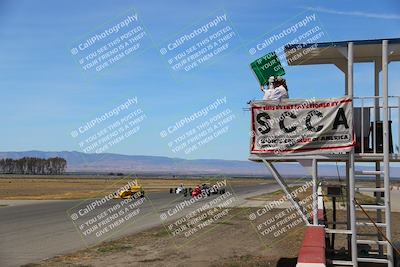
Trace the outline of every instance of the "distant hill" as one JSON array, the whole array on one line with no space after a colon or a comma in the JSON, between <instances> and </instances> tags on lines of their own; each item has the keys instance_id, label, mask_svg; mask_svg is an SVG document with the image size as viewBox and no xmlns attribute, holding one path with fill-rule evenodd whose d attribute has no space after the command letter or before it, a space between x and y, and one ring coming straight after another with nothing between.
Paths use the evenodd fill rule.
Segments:
<instances>
[{"instance_id":1,"label":"distant hill","mask_svg":"<svg viewBox=\"0 0 400 267\"><path fill-rule=\"evenodd\" d=\"M0 152L0 158L10 158L15 159L25 157L36 157L40 158L61 157L67 160L67 172L117 172L143 174L158 174L162 175L169 174L177 175L184 174L201 175L199 174L255 176L271 176L269 172L263 164L249 161L210 159L200 159L190 160L179 158L173 158L158 156L126 155L109 153L93 154L88 154L75 151L63 151L55 152L37 151L8 152ZM298 164L277 164L278 170L286 176L297 177L307 175L306 171ZM339 170L340 176L344 178L344 168L339 166L337 170L336 165L323 165L319 170L319 175L337 177L337 171ZM399 177L400 172L399 168L392 167L392 176ZM368 167L363 169L369 169Z\"/></svg>"},{"instance_id":2,"label":"distant hill","mask_svg":"<svg viewBox=\"0 0 400 267\"><path fill-rule=\"evenodd\" d=\"M88 154L75 151L45 152L46 151L24 151L20 152L0 152L0 158L11 158L15 159L25 157L36 157L43 158L56 157L61 157L67 160L67 172L118 172L141 173L166 174L219 174L242 175L266 175L266 170L262 165L247 161L223 160L206 159L190 160L157 156L126 155L109 153L93 154Z\"/></svg>"}]
</instances>

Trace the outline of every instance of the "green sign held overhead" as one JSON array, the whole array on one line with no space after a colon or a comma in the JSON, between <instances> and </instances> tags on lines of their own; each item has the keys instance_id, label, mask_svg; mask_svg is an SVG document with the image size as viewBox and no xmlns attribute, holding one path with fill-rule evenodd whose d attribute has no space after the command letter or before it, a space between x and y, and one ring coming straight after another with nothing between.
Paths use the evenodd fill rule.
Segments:
<instances>
[{"instance_id":1,"label":"green sign held overhead","mask_svg":"<svg viewBox=\"0 0 400 267\"><path fill-rule=\"evenodd\" d=\"M271 52L256 60L250 64L251 67L260 83L260 85L266 85L270 76L281 76L285 75L285 72L275 52Z\"/></svg>"}]
</instances>

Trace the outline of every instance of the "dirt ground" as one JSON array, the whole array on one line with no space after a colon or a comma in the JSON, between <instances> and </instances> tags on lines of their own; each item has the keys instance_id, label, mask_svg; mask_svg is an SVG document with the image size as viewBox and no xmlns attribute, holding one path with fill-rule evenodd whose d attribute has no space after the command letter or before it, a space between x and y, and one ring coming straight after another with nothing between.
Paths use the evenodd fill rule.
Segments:
<instances>
[{"instance_id":1,"label":"dirt ground","mask_svg":"<svg viewBox=\"0 0 400 267\"><path fill-rule=\"evenodd\" d=\"M107 266L212 266L230 267L267 266L292 267L296 265L298 252L301 246L304 230L303 223L275 238L262 237L257 229L257 223L251 223L248 216L260 208L231 208L231 217L227 220L213 222L211 230L196 236L189 242L183 237L174 237L162 226L116 240L104 242L92 247L65 255L62 255L36 263L25 265L25 267L43 267L58 266L62 267ZM20 197L32 197L51 188L63 194L73 189L73 197L88 194L94 194L104 192L104 187L109 184L111 180L101 179L76 180L68 179L62 182L50 179L38 181L30 179L18 179L18 181L12 180L7 188L9 195L13 190L18 191L18 185L30 185L35 190L28 196L19 193ZM163 190L181 183L181 180L150 179L142 179L141 184L146 188L156 190ZM400 213L392 212L392 220L393 240L400 240ZM278 200L283 194L282 189L271 193L254 197L253 201ZM336 235L335 249L338 251L347 246L347 241L344 235ZM340 208L337 213L337 221L342 222L337 228L345 228L346 224L345 211ZM231 182L237 185L244 184L273 182L264 180L242 180L238 179ZM266 218L272 218L281 213L283 209L274 209L265 214ZM371 200L370 196L358 195L358 199L367 202ZM185 185L195 184L204 182L204 180L193 180L189 182L185 180ZM327 211L328 222L332 222L332 211L329 207ZM0 179L0 186L7 185L7 179ZM2 192L0 195L6 196L4 187L0 187ZM360 229L360 231L370 232L372 228ZM311 193L306 192L301 198L305 197ZM56 196L47 194L45 198ZM366 216L359 212L358 217ZM374 265L361 265L365 267Z\"/></svg>"},{"instance_id":2,"label":"dirt ground","mask_svg":"<svg viewBox=\"0 0 400 267\"><path fill-rule=\"evenodd\" d=\"M18 177L14 177L10 178L3 176L0 179L0 199L15 200L51 200L74 199L83 199L101 197L125 185L134 179L128 177L96 178L67 177L63 178L45 177L36 178ZM145 191L158 191L167 190L171 187L176 187L182 184L188 187L193 187L199 184L216 179L224 179L219 177L212 177L200 179L184 179L148 178L138 179L138 183L143 186ZM233 178L228 180L231 185L253 184L268 183L272 183L272 180L260 179L247 179Z\"/></svg>"},{"instance_id":3,"label":"dirt ground","mask_svg":"<svg viewBox=\"0 0 400 267\"><path fill-rule=\"evenodd\" d=\"M25 265L25 267L45 267L58 266L62 267L117 266L190 266L236 267L265 266L294 267L297 261L297 257L303 238L304 226L299 226L275 241L262 240L256 232L253 225L249 223L248 214L257 209L239 208L234 208L235 216L228 221L222 223L212 231L182 247L178 244L184 241L179 238L171 237L164 227L159 227L114 241L105 242L93 247L63 256L59 256L37 263ZM400 213L393 213L393 240L400 240L400 228L398 224ZM346 246L346 238L337 235L335 246L337 250ZM280 212L280 210L271 210L268 216L272 217ZM338 218L343 218L345 212L339 211ZM362 265L365 267L374 265Z\"/></svg>"},{"instance_id":4,"label":"dirt ground","mask_svg":"<svg viewBox=\"0 0 400 267\"><path fill-rule=\"evenodd\" d=\"M249 224L248 213L250 209L234 208L235 217L221 224L212 231L180 248L180 238L171 237L164 227L159 227L115 241L103 243L97 246L63 256L59 256L39 263L26 265L25 267L43 267L58 266L62 267L95 266L225 266L281 266L289 267L295 265L297 254L303 238L303 232L302 227L288 238L282 236L282 242L275 243L273 247L267 247L267 244L260 240L252 224ZM270 213L271 217L279 211L277 210ZM285 258L281 257L285 253Z\"/></svg>"}]
</instances>

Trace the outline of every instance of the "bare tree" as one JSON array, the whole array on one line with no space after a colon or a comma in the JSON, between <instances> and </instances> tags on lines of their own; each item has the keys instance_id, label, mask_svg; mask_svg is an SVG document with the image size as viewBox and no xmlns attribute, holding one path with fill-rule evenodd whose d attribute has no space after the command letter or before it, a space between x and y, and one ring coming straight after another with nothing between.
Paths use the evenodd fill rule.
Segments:
<instances>
[{"instance_id":1,"label":"bare tree","mask_svg":"<svg viewBox=\"0 0 400 267\"><path fill-rule=\"evenodd\" d=\"M18 159L12 159L8 158L4 159L0 159L0 173L11 174L36 174L47 175L62 174L66 171L67 162L64 158L58 157L45 159L32 157L25 157Z\"/></svg>"}]
</instances>

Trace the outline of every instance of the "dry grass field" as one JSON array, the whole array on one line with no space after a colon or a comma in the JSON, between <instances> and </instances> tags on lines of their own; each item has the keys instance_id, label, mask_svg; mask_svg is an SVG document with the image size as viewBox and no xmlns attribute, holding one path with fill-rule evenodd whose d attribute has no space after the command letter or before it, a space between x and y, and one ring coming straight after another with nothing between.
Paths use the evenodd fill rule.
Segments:
<instances>
[{"instance_id":1,"label":"dry grass field","mask_svg":"<svg viewBox=\"0 0 400 267\"><path fill-rule=\"evenodd\" d=\"M135 180L129 177L119 177L105 178L87 177L83 178L77 177L42 177L38 178L16 177L9 178L5 177L0 177L0 199L15 200L56 200L79 199L84 199L101 197L114 191ZM162 191L167 191L172 187L176 187L182 184L188 187L194 187L199 184L207 182L211 182L216 179L220 180L225 178L218 177L214 177L198 179L176 179L172 178L145 178L136 180L147 192ZM228 180L230 185L247 185L273 182L272 180L258 179L248 179L232 178Z\"/></svg>"}]
</instances>

